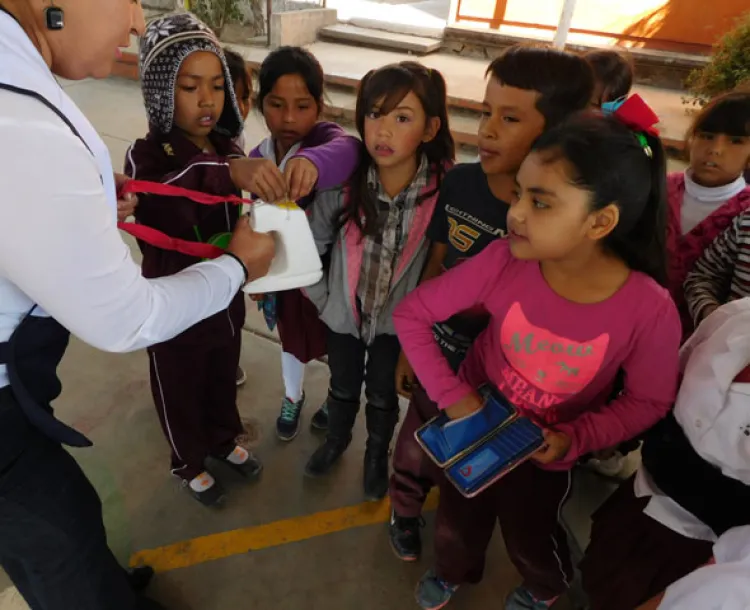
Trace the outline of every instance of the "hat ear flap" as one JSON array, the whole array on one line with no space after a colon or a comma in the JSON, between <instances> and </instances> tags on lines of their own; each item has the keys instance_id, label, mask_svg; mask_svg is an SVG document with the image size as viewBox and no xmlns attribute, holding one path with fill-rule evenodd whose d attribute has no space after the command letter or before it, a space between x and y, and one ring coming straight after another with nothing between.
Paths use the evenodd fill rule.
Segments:
<instances>
[{"instance_id":1,"label":"hat ear flap","mask_svg":"<svg viewBox=\"0 0 750 610\"><path fill-rule=\"evenodd\" d=\"M241 113L230 71L223 52L219 49L220 53L217 53L221 62L225 78L225 99L224 106L221 117L219 119L217 127L227 135L232 138L236 138L241 134L244 127L244 120Z\"/></svg>"}]
</instances>

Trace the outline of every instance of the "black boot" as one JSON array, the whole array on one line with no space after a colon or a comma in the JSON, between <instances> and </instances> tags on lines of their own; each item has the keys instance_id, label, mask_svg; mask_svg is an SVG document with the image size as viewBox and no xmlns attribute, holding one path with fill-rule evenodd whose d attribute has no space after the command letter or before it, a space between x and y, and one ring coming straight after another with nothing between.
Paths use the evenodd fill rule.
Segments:
<instances>
[{"instance_id":1,"label":"black boot","mask_svg":"<svg viewBox=\"0 0 750 610\"><path fill-rule=\"evenodd\" d=\"M137 592L142 592L148 587L152 580L154 575L154 571L152 567L148 566L140 566L126 570L126 575L129 583L132 589Z\"/></svg>"},{"instance_id":2,"label":"black boot","mask_svg":"<svg viewBox=\"0 0 750 610\"><path fill-rule=\"evenodd\" d=\"M380 409L368 404L366 408L366 418L368 434L367 447L364 460L364 492L366 501L380 501L386 494L389 486L388 469L388 457L390 444L399 415L398 408L388 410Z\"/></svg>"},{"instance_id":3,"label":"black boot","mask_svg":"<svg viewBox=\"0 0 750 610\"><path fill-rule=\"evenodd\" d=\"M352 439L352 431L359 408L359 402L340 401L329 396L327 401L328 411L328 429L324 443L316 450L307 463L305 470L305 474L312 477L324 476L338 460L348 447Z\"/></svg>"}]
</instances>

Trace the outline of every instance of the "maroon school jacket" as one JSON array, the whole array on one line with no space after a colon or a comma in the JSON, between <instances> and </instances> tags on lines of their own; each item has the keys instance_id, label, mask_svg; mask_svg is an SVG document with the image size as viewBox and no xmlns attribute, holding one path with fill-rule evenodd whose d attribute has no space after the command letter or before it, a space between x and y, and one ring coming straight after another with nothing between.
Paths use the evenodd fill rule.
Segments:
<instances>
[{"instance_id":1,"label":"maroon school jacket","mask_svg":"<svg viewBox=\"0 0 750 610\"><path fill-rule=\"evenodd\" d=\"M750 206L750 189L746 189L726 202L684 236L682 232L681 221L681 208L685 190L684 172L669 173L667 180L668 192L667 246L669 268L668 287L679 311L683 327L683 342L694 331L693 320L689 313L685 299L683 285L687 276L703 253L716 237L728 228L734 218Z\"/></svg>"},{"instance_id":2,"label":"maroon school jacket","mask_svg":"<svg viewBox=\"0 0 750 610\"><path fill-rule=\"evenodd\" d=\"M229 138L212 133L211 140L218 154L207 154L176 130L167 135L152 131L144 138L137 140L126 153L125 174L134 179L159 182L215 195L241 194L231 180L228 162L229 158L245 156ZM222 235L231 233L240 215L240 206L228 203L208 206L183 198L152 195L140 195L135 214L136 222L159 230L172 237L193 241L208 242ZM244 297L240 291L227 309L195 325L162 346L173 344L201 346L208 349L225 345L242 329L245 315ZM155 247L139 241L139 246L143 255L142 270L144 277L153 278L172 275L201 260L200 259Z\"/></svg>"}]
</instances>

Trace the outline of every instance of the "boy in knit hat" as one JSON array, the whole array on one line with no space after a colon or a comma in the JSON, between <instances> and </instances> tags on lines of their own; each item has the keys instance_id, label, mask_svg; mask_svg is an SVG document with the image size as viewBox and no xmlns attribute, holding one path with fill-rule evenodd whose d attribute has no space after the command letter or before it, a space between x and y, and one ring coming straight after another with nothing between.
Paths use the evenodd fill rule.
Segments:
<instances>
[{"instance_id":1,"label":"boy in knit hat","mask_svg":"<svg viewBox=\"0 0 750 610\"><path fill-rule=\"evenodd\" d=\"M259 160L247 159L233 141L241 132L243 123L225 56L213 32L190 13L172 14L151 22L140 44L140 64L143 94L149 122L149 133L134 144L127 153L125 172L133 179L153 181L217 195L239 194L241 189L269 194L271 201L284 197L284 181ZM224 461L228 466L251 480L263 469L261 463L235 441L243 430L236 404L236 380L245 310L243 295L239 292L228 308L199 323L169 341L149 348L151 387L160 422L172 451L171 470L198 501L210 507L223 501L224 489L205 468L208 457ZM230 235L240 216L240 205L202 205L185 198L143 195L135 215L138 223L157 229L173 238L216 244ZM171 275L195 263L197 258L139 242L143 257L143 275L150 278Z\"/></svg>"}]
</instances>

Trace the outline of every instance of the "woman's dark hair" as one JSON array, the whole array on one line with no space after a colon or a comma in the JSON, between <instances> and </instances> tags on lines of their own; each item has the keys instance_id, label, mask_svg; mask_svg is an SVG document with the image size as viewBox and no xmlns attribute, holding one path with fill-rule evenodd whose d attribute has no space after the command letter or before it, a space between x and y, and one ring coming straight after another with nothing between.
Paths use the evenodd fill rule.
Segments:
<instances>
[{"instance_id":1,"label":"woman's dark hair","mask_svg":"<svg viewBox=\"0 0 750 610\"><path fill-rule=\"evenodd\" d=\"M589 51L582 56L592 68L596 84L601 85L601 97L597 101L597 105L607 102L615 101L628 95L633 85L634 75L634 67L631 57L623 51L608 49Z\"/></svg>"},{"instance_id":2,"label":"woman's dark hair","mask_svg":"<svg viewBox=\"0 0 750 610\"><path fill-rule=\"evenodd\" d=\"M604 240L604 247L621 258L631 269L645 273L664 287L667 283L666 233L667 208L666 159L660 138L646 134L637 134L616 119L592 113L580 113L553 129L542 134L532 148L535 152L550 153L544 157L546 163L562 159L571 167L571 182L591 193L592 210L601 209L613 203L619 208L619 223Z\"/></svg>"},{"instance_id":3,"label":"woman's dark hair","mask_svg":"<svg viewBox=\"0 0 750 610\"><path fill-rule=\"evenodd\" d=\"M258 108L262 112L264 99L268 96L279 78L286 75L299 75L305 84L311 96L315 99L319 113L322 109L324 93L324 73L321 65L314 55L304 48L291 46L283 46L271 52L265 59L261 65L258 77L259 83L259 91L257 103Z\"/></svg>"},{"instance_id":4,"label":"woman's dark hair","mask_svg":"<svg viewBox=\"0 0 750 610\"><path fill-rule=\"evenodd\" d=\"M750 90L737 90L718 96L710 101L695 118L687 135L691 137L700 132L706 133L723 134L738 137L750 136Z\"/></svg>"},{"instance_id":5,"label":"woman's dark hair","mask_svg":"<svg viewBox=\"0 0 750 610\"><path fill-rule=\"evenodd\" d=\"M418 204L432 196L439 190L446 164L455 159L455 146L448 122L446 84L442 75L436 70L430 69L416 62L405 61L368 72L361 81L356 102L356 126L363 144L359 164L350 180L350 204L345 209L341 219L342 224L351 219L364 235L371 234L376 230L377 206L376 193L368 187L368 173L374 162L364 145L366 116L376 109L381 114L389 114L411 91L419 99L427 119L437 118L441 121L438 132L431 141L421 144L416 154L425 154L432 171L437 173L436 189L419 197Z\"/></svg>"},{"instance_id":6,"label":"woman's dark hair","mask_svg":"<svg viewBox=\"0 0 750 610\"><path fill-rule=\"evenodd\" d=\"M228 68L234 85L238 83L242 84L244 94L242 99L246 100L249 99L252 93L252 87L246 63L243 57L235 51L225 48L224 51Z\"/></svg>"},{"instance_id":7,"label":"woman's dark hair","mask_svg":"<svg viewBox=\"0 0 750 610\"><path fill-rule=\"evenodd\" d=\"M588 63L580 57L569 53L542 46L519 44L507 49L490 64L485 75L493 77L504 85L521 89L535 91L540 94L536 107L545 120L545 129L555 126L571 114L589 107L594 87L594 79L592 70Z\"/></svg>"}]
</instances>

